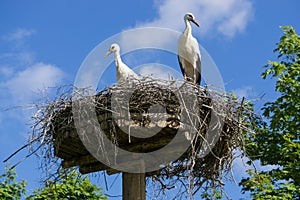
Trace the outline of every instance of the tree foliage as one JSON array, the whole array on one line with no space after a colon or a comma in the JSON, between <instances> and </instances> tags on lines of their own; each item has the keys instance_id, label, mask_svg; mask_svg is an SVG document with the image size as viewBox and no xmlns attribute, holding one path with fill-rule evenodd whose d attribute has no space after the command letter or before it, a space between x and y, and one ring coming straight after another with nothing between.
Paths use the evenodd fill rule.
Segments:
<instances>
[{"instance_id":1,"label":"tree foliage","mask_svg":"<svg viewBox=\"0 0 300 200\"><path fill-rule=\"evenodd\" d=\"M96 186L91 184L87 176L82 176L78 174L74 169L67 174L61 173L58 181L49 180L44 188L39 188L34 191L32 195L25 198L28 200L42 200L46 199L63 200L75 200L79 199L100 200L107 200L107 197L101 193L101 189Z\"/></svg>"},{"instance_id":2,"label":"tree foliage","mask_svg":"<svg viewBox=\"0 0 300 200\"><path fill-rule=\"evenodd\" d=\"M16 172L13 170L9 170L7 167L6 170L1 176L0 174L0 199L5 199L9 200L16 199L16 200L21 199L21 196L25 194L26 190L26 188L25 190L26 184L24 180L18 182L17 180L16 182Z\"/></svg>"},{"instance_id":3,"label":"tree foliage","mask_svg":"<svg viewBox=\"0 0 300 200\"><path fill-rule=\"evenodd\" d=\"M266 70L262 73L262 79L269 77L276 79L275 90L279 93L278 97L275 101L265 103L262 109L265 122L259 124L260 129L259 133L248 135L247 142L247 147L248 153L252 159L259 159L262 165L274 165L276 168L268 171L249 171L250 177L241 181L244 192L249 191L254 199L296 199L300 198L300 37L296 33L293 27L287 26L282 26L283 34L274 52L278 54L278 59L275 61L271 61L265 66Z\"/></svg>"},{"instance_id":4,"label":"tree foliage","mask_svg":"<svg viewBox=\"0 0 300 200\"><path fill-rule=\"evenodd\" d=\"M100 200L107 200L107 197L101 193L101 188L91 184L87 176L81 176L74 170L64 173L60 173L57 181L52 180L48 180L45 187L35 189L32 195L26 197L27 200L42 200L46 199L63 200L75 200L79 199ZM11 200L15 200L24 199L26 191L26 184L24 180L17 182L16 179L16 172L12 169L6 167L6 171L0 177L0 199Z\"/></svg>"}]
</instances>

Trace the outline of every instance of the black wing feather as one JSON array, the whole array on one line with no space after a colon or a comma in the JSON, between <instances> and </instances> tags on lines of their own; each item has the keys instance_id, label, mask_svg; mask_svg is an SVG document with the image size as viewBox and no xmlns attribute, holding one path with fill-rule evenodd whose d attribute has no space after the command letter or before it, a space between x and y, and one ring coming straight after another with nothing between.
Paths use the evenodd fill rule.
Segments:
<instances>
[{"instance_id":1,"label":"black wing feather","mask_svg":"<svg viewBox=\"0 0 300 200\"><path fill-rule=\"evenodd\" d=\"M196 69L196 74L197 72L196 77L196 84L197 82L200 86L201 80L201 61L200 56L201 55L197 54L198 57L196 63L197 68Z\"/></svg>"},{"instance_id":2,"label":"black wing feather","mask_svg":"<svg viewBox=\"0 0 300 200\"><path fill-rule=\"evenodd\" d=\"M177 56L178 58L178 62L180 66L181 71L185 79L185 71L182 64L180 60L181 57L179 55Z\"/></svg>"}]
</instances>

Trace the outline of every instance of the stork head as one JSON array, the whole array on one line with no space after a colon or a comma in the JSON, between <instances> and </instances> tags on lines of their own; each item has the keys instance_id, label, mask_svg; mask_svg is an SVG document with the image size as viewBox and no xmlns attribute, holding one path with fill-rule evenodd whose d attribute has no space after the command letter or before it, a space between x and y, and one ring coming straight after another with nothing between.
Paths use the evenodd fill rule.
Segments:
<instances>
[{"instance_id":1,"label":"stork head","mask_svg":"<svg viewBox=\"0 0 300 200\"><path fill-rule=\"evenodd\" d=\"M120 51L120 48L118 44L114 43L110 46L110 47L106 54L105 53L105 57L106 57L112 53L114 52L115 53Z\"/></svg>"},{"instance_id":2,"label":"stork head","mask_svg":"<svg viewBox=\"0 0 300 200\"><path fill-rule=\"evenodd\" d=\"M192 22L197 26L199 27L200 26L198 22L196 20L193 14L191 13L186 13L184 17L184 20L188 22Z\"/></svg>"}]
</instances>

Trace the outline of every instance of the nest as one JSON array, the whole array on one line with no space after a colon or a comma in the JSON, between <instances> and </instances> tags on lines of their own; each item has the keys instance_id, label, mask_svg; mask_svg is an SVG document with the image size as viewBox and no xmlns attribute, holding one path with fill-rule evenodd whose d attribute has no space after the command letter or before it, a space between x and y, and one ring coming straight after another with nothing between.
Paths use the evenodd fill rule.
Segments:
<instances>
[{"instance_id":1,"label":"nest","mask_svg":"<svg viewBox=\"0 0 300 200\"><path fill-rule=\"evenodd\" d=\"M113 169L102 163L94 156L94 151L98 155L105 155L114 159L118 159L119 151L106 152L103 137L96 133L100 131L117 147L133 153L147 153L162 149L179 134L183 134L185 142L189 142L189 148L185 149L176 160L168 163L161 163L159 169L152 171L146 171L146 176L151 180L158 183L160 191L172 188L177 184L181 183L192 195L202 188L209 187L217 188L223 186L222 180L225 174L231 172L232 163L236 150L244 150L243 135L252 130L250 126L254 114L246 102L237 100L234 96L225 94L214 90L188 83L178 83L178 81L164 81L147 77L133 82L114 85L106 88L96 94L91 94L88 88L74 88L73 86L59 87L55 99L48 100L35 104L38 110L33 117L33 133L28 145L32 147L32 154L37 153L47 160L42 164L47 168L55 162L57 167L68 168L78 166L81 173L87 173L106 170L108 174L119 173L119 170ZM84 127L80 132L75 124L76 121L87 121L94 128ZM97 149L86 149L86 141L96 142ZM218 134L208 137L208 133L212 134L215 130L220 130ZM74 113L74 105L80 114L79 118ZM95 114L96 118L88 115L92 110ZM87 124L80 124L81 127Z\"/></svg>"}]
</instances>

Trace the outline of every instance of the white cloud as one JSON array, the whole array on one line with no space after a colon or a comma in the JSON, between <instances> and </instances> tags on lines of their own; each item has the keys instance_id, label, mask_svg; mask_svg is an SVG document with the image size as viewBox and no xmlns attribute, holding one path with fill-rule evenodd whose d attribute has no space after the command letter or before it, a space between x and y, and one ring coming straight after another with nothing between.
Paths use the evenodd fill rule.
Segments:
<instances>
[{"instance_id":1,"label":"white cloud","mask_svg":"<svg viewBox=\"0 0 300 200\"><path fill-rule=\"evenodd\" d=\"M14 69L11 67L7 66L4 66L0 67L0 75L4 76L5 77L9 77L13 75Z\"/></svg>"},{"instance_id":2,"label":"white cloud","mask_svg":"<svg viewBox=\"0 0 300 200\"><path fill-rule=\"evenodd\" d=\"M18 28L12 32L5 35L2 35L1 39L6 42L10 42L9 43L13 51L24 51L25 48L27 52L29 52L27 47L26 44L27 40L31 37L36 33L36 31L32 29ZM20 56L22 56L21 54Z\"/></svg>"},{"instance_id":3,"label":"white cloud","mask_svg":"<svg viewBox=\"0 0 300 200\"><path fill-rule=\"evenodd\" d=\"M43 91L48 93L43 95L53 95L43 89L52 86L56 86L61 83L65 75L63 71L54 65L36 61L35 52L30 49L30 45L25 42L36 32L31 29L21 29L19 28L11 33L0 36L1 40L7 43L7 48L2 51L3 52L0 56L0 93L3 95L0 95L0 124L6 126L8 122L12 121L17 124L17 120L20 123L16 126L21 127L29 121L32 111L28 104L38 101ZM12 109L14 108L22 108L20 109ZM25 134L28 131L24 131Z\"/></svg>"},{"instance_id":4,"label":"white cloud","mask_svg":"<svg viewBox=\"0 0 300 200\"><path fill-rule=\"evenodd\" d=\"M13 32L7 35L3 36L3 39L9 41L19 41L25 39L27 37L33 36L32 35L36 32L32 29L29 29L19 28L17 29Z\"/></svg>"},{"instance_id":5,"label":"white cloud","mask_svg":"<svg viewBox=\"0 0 300 200\"><path fill-rule=\"evenodd\" d=\"M123 53L126 53L129 49L130 51L148 48L152 48L164 50L168 50L173 49L176 53L177 51L177 42L173 42L177 40L179 35L177 31L169 30L171 29L161 28L146 27L142 28L138 28L133 30L122 32L121 34L118 42L120 43L122 50Z\"/></svg>"},{"instance_id":6,"label":"white cloud","mask_svg":"<svg viewBox=\"0 0 300 200\"><path fill-rule=\"evenodd\" d=\"M35 30L29 29L19 28L9 34L2 36L2 40L3 39L10 42L9 45L13 47L11 51L8 51L0 55L0 74L3 78L0 82L0 89L2 93L6 94L6 96L0 96L3 98L0 98L1 102L5 104L18 104L24 105L34 100L34 97L36 97L36 93L50 86L54 86L61 82L64 75L63 71L57 67L50 64L46 64L42 62L36 62L35 54L33 50L32 52L29 47L25 45L25 40L35 34Z\"/></svg>"},{"instance_id":7,"label":"white cloud","mask_svg":"<svg viewBox=\"0 0 300 200\"><path fill-rule=\"evenodd\" d=\"M22 71L17 72L11 79L6 82L1 84L2 88L6 89L11 96L13 101L20 103L28 103L33 100L36 93L50 86L55 86L61 82L64 75L63 71L57 67L52 65L40 62L35 64L28 68Z\"/></svg>"},{"instance_id":8,"label":"white cloud","mask_svg":"<svg viewBox=\"0 0 300 200\"><path fill-rule=\"evenodd\" d=\"M196 37L200 35L203 36L212 36L221 35L230 38L244 31L253 17L253 6L251 0L184 0L186 1L178 0L162 0L164 1L155 0L155 5L158 11L158 17L151 21L144 22L140 22L136 25L136 29L132 29L122 32L121 37L116 37L114 42L118 42L120 44L123 53L134 50L149 48L153 48L167 50L177 54L177 41L180 33L184 30L185 26L183 19L185 13L192 12L197 20L200 24L200 28L193 26L193 33ZM152 28L154 27L161 27L159 28Z\"/></svg>"},{"instance_id":9,"label":"white cloud","mask_svg":"<svg viewBox=\"0 0 300 200\"><path fill-rule=\"evenodd\" d=\"M238 88L233 90L232 93L236 95L238 99L242 99L243 97L247 99L254 98L257 96L256 93L252 87L248 86L244 86L240 88Z\"/></svg>"},{"instance_id":10,"label":"white cloud","mask_svg":"<svg viewBox=\"0 0 300 200\"><path fill-rule=\"evenodd\" d=\"M200 23L200 30L195 32L200 32L206 34L212 34L218 33L228 37L232 37L241 32L244 31L247 25L253 16L253 6L250 0L200 0L184 0L186 1L178 0L165 0L163 1L156 1L156 5L158 9L159 17L152 21L138 24L139 27L148 26L162 27L171 28L180 31L184 29L183 15L187 12L192 12Z\"/></svg>"},{"instance_id":11,"label":"white cloud","mask_svg":"<svg viewBox=\"0 0 300 200\"><path fill-rule=\"evenodd\" d=\"M150 76L154 78L165 80L172 80L181 79L182 75L172 68L165 65L160 64L156 63L151 63L153 64L147 64L139 66L133 69L136 71L141 75L144 76Z\"/></svg>"},{"instance_id":12,"label":"white cloud","mask_svg":"<svg viewBox=\"0 0 300 200\"><path fill-rule=\"evenodd\" d=\"M29 50L21 50L23 51L13 52L9 52L1 54L0 55L0 65L4 66L8 65L13 66L27 66L32 64L35 60L35 53Z\"/></svg>"},{"instance_id":13,"label":"white cloud","mask_svg":"<svg viewBox=\"0 0 300 200\"><path fill-rule=\"evenodd\" d=\"M250 161L248 157L244 156L242 156L242 152L241 151L237 151L234 153L236 157L233 161L232 166L233 167L232 169L233 175L237 182L238 182L243 178L248 176L247 170L251 170L268 171L275 169L279 167L278 165L267 165L263 166L259 160L255 160L250 164L252 165L248 165L247 162Z\"/></svg>"},{"instance_id":14,"label":"white cloud","mask_svg":"<svg viewBox=\"0 0 300 200\"><path fill-rule=\"evenodd\" d=\"M227 22L219 25L218 30L220 32L226 36L228 37L232 37L237 34L237 33L242 32L245 30L247 24L244 22L247 22L248 21L249 13L247 13L247 10L238 10L235 15L228 18Z\"/></svg>"},{"instance_id":15,"label":"white cloud","mask_svg":"<svg viewBox=\"0 0 300 200\"><path fill-rule=\"evenodd\" d=\"M245 157L238 156L238 157L234 159L232 164L233 168L233 175L237 182L239 182L242 178L247 176L248 175L247 172L248 169L252 169L252 166L251 168L245 163L249 160Z\"/></svg>"}]
</instances>

